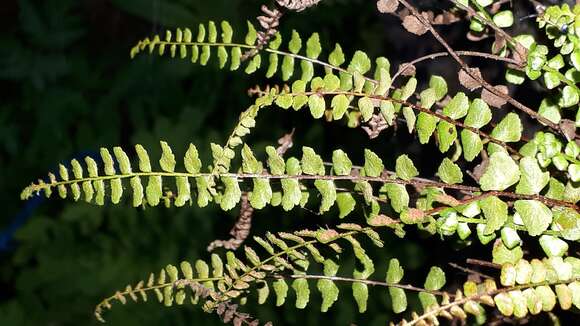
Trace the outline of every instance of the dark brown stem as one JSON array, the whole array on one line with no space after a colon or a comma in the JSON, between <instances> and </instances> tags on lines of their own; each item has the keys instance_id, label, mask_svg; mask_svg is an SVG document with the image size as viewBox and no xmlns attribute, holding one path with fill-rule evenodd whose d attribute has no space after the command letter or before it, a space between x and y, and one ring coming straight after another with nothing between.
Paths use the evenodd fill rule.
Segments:
<instances>
[{"instance_id":1,"label":"dark brown stem","mask_svg":"<svg viewBox=\"0 0 580 326\"><path fill-rule=\"evenodd\" d=\"M509 41L509 43L513 45L515 50L518 51L515 47L515 43L511 35L507 33L499 27L492 21L483 16L472 8L468 6L465 6L456 0L448 0L451 2L457 6L457 7L467 11L470 16L475 17L482 21L491 28L502 37ZM522 58L526 56L522 53L518 53Z\"/></svg>"},{"instance_id":2,"label":"dark brown stem","mask_svg":"<svg viewBox=\"0 0 580 326\"><path fill-rule=\"evenodd\" d=\"M554 131L560 133L565 136L557 124L541 116L536 112L508 95L503 93L490 84L481 77L473 73L469 67L461 58L457 53L434 28L416 9L405 0L397 0L402 4L420 21L423 26L429 30L434 37L446 50L460 66L462 70L486 89L486 90L508 102L518 109L547 126Z\"/></svg>"},{"instance_id":3,"label":"dark brown stem","mask_svg":"<svg viewBox=\"0 0 580 326\"><path fill-rule=\"evenodd\" d=\"M454 263L449 263L450 266L464 272L468 274L472 274L478 276L482 278L490 279L494 279L494 277L484 274L469 268L464 267Z\"/></svg>"},{"instance_id":4,"label":"dark brown stem","mask_svg":"<svg viewBox=\"0 0 580 326\"><path fill-rule=\"evenodd\" d=\"M308 274L304 275L275 275L274 278L283 279L287 278L298 279L324 279L334 281L346 282L353 283L361 283L369 285L376 286L398 288L411 291L418 292L422 292L429 293L440 296L447 295L452 298L456 297L453 294L442 291L428 290L424 288L421 288L410 285L400 284L394 283L390 283L379 281L364 279L360 279L345 277L334 276L316 275L311 275Z\"/></svg>"},{"instance_id":5,"label":"dark brown stem","mask_svg":"<svg viewBox=\"0 0 580 326\"><path fill-rule=\"evenodd\" d=\"M456 126L470 131L504 148L511 154L519 158L521 155L517 150L508 145L504 142L476 128L471 127L451 118L439 113L435 112L416 104L402 100L397 99L387 96L376 95L347 91L335 91L331 92L319 90L321 91L316 91L296 93L285 93L292 95L311 95L315 94L322 95L347 95L359 97L366 97L379 100L384 100L389 101L410 107L416 110L438 118Z\"/></svg>"},{"instance_id":6,"label":"dark brown stem","mask_svg":"<svg viewBox=\"0 0 580 326\"><path fill-rule=\"evenodd\" d=\"M466 263L468 264L480 266L493 268L496 269L501 269L501 264L496 264L491 262L475 259L468 258L467 260L466 258Z\"/></svg>"},{"instance_id":7,"label":"dark brown stem","mask_svg":"<svg viewBox=\"0 0 580 326\"><path fill-rule=\"evenodd\" d=\"M450 54L447 52L439 52L426 55L418 58L412 61L402 64L398 71L394 75L392 79L392 83L406 70L412 66L423 61L428 60L433 60L439 57L449 56ZM457 54L461 56L476 57L480 57L492 60L501 61L515 65L519 65L519 61L512 59L499 56L488 53L471 51L456 51Z\"/></svg>"},{"instance_id":8,"label":"dark brown stem","mask_svg":"<svg viewBox=\"0 0 580 326\"><path fill-rule=\"evenodd\" d=\"M490 191L482 194L468 197L457 201L457 205L463 205L468 204L472 202L484 199L491 196L503 197L518 200L535 200L541 202L546 205L552 207L558 206L567 207L579 211L579 207L573 203L565 202L558 200L552 199L544 196L538 195L531 195L517 194L512 192L494 191ZM431 215L436 213L446 208L447 207L439 207L432 209L425 212L426 214Z\"/></svg>"}]
</instances>

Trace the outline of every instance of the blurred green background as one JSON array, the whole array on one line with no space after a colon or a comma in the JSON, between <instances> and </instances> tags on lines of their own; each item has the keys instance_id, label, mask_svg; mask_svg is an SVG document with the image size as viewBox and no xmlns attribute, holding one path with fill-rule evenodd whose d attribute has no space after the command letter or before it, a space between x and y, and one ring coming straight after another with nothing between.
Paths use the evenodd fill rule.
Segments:
<instances>
[{"instance_id":1,"label":"blurred green background","mask_svg":"<svg viewBox=\"0 0 580 326\"><path fill-rule=\"evenodd\" d=\"M158 141L162 138L170 143L179 158L190 141L197 145L203 157L209 158L209 142L223 143L241 111L252 102L245 91L254 85L280 82L266 81L257 74L249 78L242 72L219 71L214 63L202 68L184 61L145 56L129 60L129 49L141 38L175 27L195 27L200 21L229 19L239 35L244 33L245 19L254 20L263 1L249 0L71 0L19 1L3 0L0 9L0 199L0 325L97 325L91 313L96 303L129 283L133 284L169 263L208 257L206 245L216 238L227 238L238 211L222 212L214 207L174 209L133 209L128 205L96 207L83 203L38 198L25 202L19 201L19 193L30 181L43 177L60 162L97 153L100 147L144 145L153 157L159 154ZM350 55L360 47L372 55L388 55L394 66L432 50L434 45L427 36L418 43L416 37L402 31L393 19L379 16L370 0L328 1L301 14L291 13L284 17L281 30L288 36L291 29L297 29L306 37L313 31L320 32L323 48L331 49L337 40ZM280 136L294 128L296 146L307 144L328 155L333 148L341 147L357 160L362 156L361 146L367 146L383 154L388 165L403 150L418 158L419 148L414 146L402 148L399 143L408 143L413 137L401 132L369 141L360 129L351 130L342 125L309 120L307 114L272 110L261 113L249 141L256 149L275 143ZM358 315L353 298L347 298L326 314L320 314L316 304L302 312L291 307L253 306L248 310L262 320L271 320L279 324L384 324L390 319L388 295L380 291L373 291L367 316ZM168 309L154 302L117 306L105 315L110 325L163 325L221 324L216 315L208 315L189 305ZM437 258L449 258L448 249L435 239L394 243L392 235L385 235L386 245L378 254L386 262L389 257L397 256L409 271L407 279L420 285L426 264L437 264ZM267 230L289 230L305 227L315 228L337 222L331 217L319 217L307 211L285 213L277 208L255 213L253 234L262 234ZM448 65L435 65L428 72L455 78ZM465 30L461 27L445 32L450 37L465 35ZM426 162L422 172L428 176L434 168ZM377 278L384 276L386 266L377 266ZM458 254L457 260L468 256L469 251ZM472 253L483 248L475 246Z\"/></svg>"}]
</instances>

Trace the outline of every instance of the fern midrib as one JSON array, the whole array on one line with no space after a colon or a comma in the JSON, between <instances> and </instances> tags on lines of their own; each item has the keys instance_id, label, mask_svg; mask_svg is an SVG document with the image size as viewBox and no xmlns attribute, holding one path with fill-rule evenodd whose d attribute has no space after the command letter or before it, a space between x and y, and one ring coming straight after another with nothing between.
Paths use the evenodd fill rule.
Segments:
<instances>
[{"instance_id":1,"label":"fern midrib","mask_svg":"<svg viewBox=\"0 0 580 326\"><path fill-rule=\"evenodd\" d=\"M208 177L226 177L238 179L259 179L257 178L279 180L285 179L308 180L321 180L344 181L362 181L384 183L391 183L405 185L420 185L459 190L465 190L473 192L481 192L480 188L468 186L447 184L434 181L428 182L425 180L413 180L391 179L387 177L375 177L355 175L309 175L305 174L295 175L282 174L284 175L241 173L201 173L193 174L185 172L136 172L129 174L124 174L92 177L88 177L80 179L75 179L53 183L42 183L30 185L22 193L30 192L31 193L40 191L49 188L91 181L119 179L129 179L135 177L149 177L153 176L170 177L185 177L189 178ZM579 206L573 203L560 200L556 200L540 195L531 195L515 194L510 192L498 191L488 191L487 194L518 199L527 199L538 200L551 206L559 206L568 207L578 211L580 210Z\"/></svg>"},{"instance_id":2,"label":"fern midrib","mask_svg":"<svg viewBox=\"0 0 580 326\"><path fill-rule=\"evenodd\" d=\"M288 52L278 50L270 49L265 49L266 53L267 52L278 54L285 56L288 56L302 60L309 61L313 63L345 73L350 74L348 75L353 75L353 73L341 67L332 65L332 64L316 59L309 58L305 56ZM378 84L379 82L371 77L363 76L364 79L369 82L374 84Z\"/></svg>"},{"instance_id":3,"label":"fern midrib","mask_svg":"<svg viewBox=\"0 0 580 326\"><path fill-rule=\"evenodd\" d=\"M463 216L457 216L457 220L460 222L471 224L481 224L485 225L489 222L485 219L471 218ZM516 224L512 222L508 222L504 223L504 227L509 227L516 230L521 231L525 231L525 232L529 231L527 229L524 225ZM550 235L558 237L562 237L562 233L560 231L550 230L546 230L542 232L542 235Z\"/></svg>"},{"instance_id":4,"label":"fern midrib","mask_svg":"<svg viewBox=\"0 0 580 326\"><path fill-rule=\"evenodd\" d=\"M166 46L178 45L193 46L210 46L217 47L221 46L226 47L238 47L246 49L256 50L276 54L283 56L292 57L292 58L310 62L319 65L351 75L353 75L353 73L341 67L333 65L324 61L317 59L310 58L306 56L276 49L266 48L258 49L257 45L250 45L238 43L227 43L205 42L194 42L158 41L153 44L162 44ZM374 84L378 84L379 82L371 77L363 76L365 80L369 82Z\"/></svg>"},{"instance_id":5,"label":"fern midrib","mask_svg":"<svg viewBox=\"0 0 580 326\"><path fill-rule=\"evenodd\" d=\"M444 291L430 290L423 288L416 287L409 284L405 284L393 283L378 281L366 279L360 279L345 277L308 274L304 275L296 274L294 275L290 275L289 278L296 279L321 279L334 281L349 282L351 283L358 282L374 286L380 286L390 288L398 288L411 291L418 292L422 292L429 293L434 295L441 296L447 295L452 298L456 295ZM284 278L283 276L279 278Z\"/></svg>"},{"instance_id":6,"label":"fern midrib","mask_svg":"<svg viewBox=\"0 0 580 326\"><path fill-rule=\"evenodd\" d=\"M67 185L89 181L93 181L119 179L128 179L136 176L143 177L153 176L170 177L186 177L190 178L207 177L228 177L240 179L253 179L257 178L270 179L287 179L310 180L357 181L379 182L386 183L393 183L407 185L422 185L447 188L456 190L481 191L479 188L461 185L456 185L440 183L435 181L429 182L425 180L418 181L414 180L390 179L386 177L377 177L349 175L310 175L306 174L294 175L285 174L281 175L276 175L265 173L261 174L247 173L199 173L195 174L184 172L136 172L129 174L122 174L91 177L86 177L79 179L73 179L65 181L58 181L55 183L47 183L35 184L28 187L34 191L42 190L48 187L56 187L60 185Z\"/></svg>"},{"instance_id":7,"label":"fern midrib","mask_svg":"<svg viewBox=\"0 0 580 326\"><path fill-rule=\"evenodd\" d=\"M249 118L255 119L259 111L264 105L260 105L254 104L240 114L240 117L233 132L229 135L224 148L234 148L231 143L235 136L241 139L242 137L236 135L236 130L241 127L243 127L243 123L244 118L251 117ZM220 164L223 162L218 162L212 170L212 174L218 173L218 164L225 168L229 170L229 166L224 166L226 165Z\"/></svg>"},{"instance_id":8,"label":"fern midrib","mask_svg":"<svg viewBox=\"0 0 580 326\"><path fill-rule=\"evenodd\" d=\"M97 304L95 310L108 304L109 306L111 301L117 299L118 295L124 296L137 293L142 291L145 292L150 292L157 289L162 289L168 286L174 286L178 282L185 279L179 279L173 282L166 282L158 284L151 286L142 287L138 289L133 287L131 291L127 290L119 291L103 300ZM210 278L205 278L187 279L187 281L203 282L210 281L216 281L223 280L223 277L212 277Z\"/></svg>"},{"instance_id":9,"label":"fern midrib","mask_svg":"<svg viewBox=\"0 0 580 326\"><path fill-rule=\"evenodd\" d=\"M491 136L491 135L484 132L479 129L466 125L459 121L416 104L403 100L396 99L389 96L378 95L374 94L368 94L360 92L346 91L333 91L315 90L317 91L293 92L289 92L276 94L275 97L287 95L294 96L298 96L302 95L306 96L315 95L345 95L359 97L367 97L372 99L388 101L407 106L424 113L438 118L456 126L470 131L483 137L507 150L514 156L521 157L521 154L515 149L510 146L505 142Z\"/></svg>"}]
</instances>

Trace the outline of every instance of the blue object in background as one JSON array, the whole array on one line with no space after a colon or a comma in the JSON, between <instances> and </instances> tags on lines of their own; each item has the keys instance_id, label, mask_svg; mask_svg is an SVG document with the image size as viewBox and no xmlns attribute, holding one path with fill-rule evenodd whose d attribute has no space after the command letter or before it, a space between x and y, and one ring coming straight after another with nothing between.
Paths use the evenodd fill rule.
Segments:
<instances>
[{"instance_id":1,"label":"blue object in background","mask_svg":"<svg viewBox=\"0 0 580 326\"><path fill-rule=\"evenodd\" d=\"M42 194L38 194L26 201L24 207L12 220L10 225L0 233L0 252L9 251L15 247L13 243L14 234L33 214L37 207L41 205L47 198ZM102 163L101 157L97 152L91 151L89 152L81 152L71 158L68 162L74 158L75 159L80 160L87 156L91 157L98 163ZM54 169L50 171L56 175L58 169ZM70 168L70 164L68 164L66 168ZM49 180L45 178L45 182L49 182Z\"/></svg>"}]
</instances>

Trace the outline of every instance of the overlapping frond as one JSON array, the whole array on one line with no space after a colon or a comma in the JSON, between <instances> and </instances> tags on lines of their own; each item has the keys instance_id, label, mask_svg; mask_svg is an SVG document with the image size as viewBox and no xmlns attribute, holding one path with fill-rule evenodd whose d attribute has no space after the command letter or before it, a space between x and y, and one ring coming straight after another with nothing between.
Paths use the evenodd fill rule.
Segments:
<instances>
[{"instance_id":1,"label":"overlapping frond","mask_svg":"<svg viewBox=\"0 0 580 326\"><path fill-rule=\"evenodd\" d=\"M247 296L250 291L257 291L259 303L264 303L270 295L271 286L275 296L276 305L280 306L286 303L288 288L292 288L296 294L295 306L304 309L309 301L310 293L308 281L300 276L306 276L311 263L323 266L326 274L335 276L338 266L332 260L333 256L341 253L347 244L362 264L363 270L353 270L352 275L362 281L353 286L353 295L357 301L361 310L365 311L367 286L364 282L374 271L373 262L355 238L356 235L368 236L378 247L383 245L377 233L371 229L351 224L338 225L339 230L302 231L291 233L267 234L266 238L254 237L255 241L266 254L266 258L261 258L255 250L248 246L244 248L244 258L237 257L233 252L228 251L223 258L216 254L212 254L210 263L199 259L193 266L187 262L182 262L178 268L170 264L156 274L151 274L147 282L141 281L134 286L129 286L101 302L95 310L95 314L100 321L104 309L110 309L113 302L126 303L128 298L134 301L146 301L151 293L155 293L157 300L167 306L184 304L187 300L196 305L203 298L204 309L211 311L217 308L218 304ZM325 298L330 290L322 283L320 290ZM336 299L323 305L323 310L328 309ZM290 286L286 283L291 280ZM327 254L324 250L330 250Z\"/></svg>"},{"instance_id":2,"label":"overlapping frond","mask_svg":"<svg viewBox=\"0 0 580 326\"><path fill-rule=\"evenodd\" d=\"M336 229L306 230L291 233L267 234L265 238L253 237L259 250L246 246L243 258L230 251L226 252L225 259L213 253L210 261L197 260L193 268L189 262L182 262L179 267L169 265L156 274L151 274L147 282L141 280L134 286L130 285L106 299L97 306L95 314L101 320L104 309L110 309L113 302L146 301L149 293L154 293L157 300L167 306L184 304L186 300L194 304L202 303L205 311L212 312L225 302L245 300L250 293L257 293L258 304L265 304L271 295L277 306L291 304L300 309L306 308L315 292L319 292L322 299L320 310L326 313L338 300L354 300L360 313L366 312L370 286L389 293L393 312L402 313L408 310L407 296L411 293L417 293L423 312L412 312L410 321L403 320L400 324L437 325L440 318L465 320L470 313L482 323L486 320L485 306L495 308L505 316L524 317L554 310L557 299L562 309L568 309L573 305L580 308L580 260L572 257L557 257L530 260L520 259L515 264L503 263L498 281L487 279L478 283L469 280L453 293L445 291L446 275L442 269L435 266L431 268L422 287L401 284L405 271L396 258L389 260L386 278L374 280L375 266L384 263L372 259L363 248L357 238L365 235L377 246L382 246L382 241L373 227L364 227L354 224L339 224ZM341 256L352 251L362 268L344 272L341 268ZM350 285L352 297L340 294L344 284ZM294 303L287 303L289 289L295 293ZM264 252L263 259L258 252Z\"/></svg>"},{"instance_id":3,"label":"overlapping frond","mask_svg":"<svg viewBox=\"0 0 580 326\"><path fill-rule=\"evenodd\" d=\"M149 155L141 145L134 146L138 164L132 164L128 154L118 146L113 149L113 155L105 148L101 148L100 164L92 157L85 158L85 164L72 160L70 169L60 164L59 177L49 172L48 181L40 180L25 189L21 195L24 200L42 191L48 197L56 190L62 198L68 197L102 205L106 202L118 204L126 192L130 193L133 206L155 206L162 203L179 207L196 202L201 208L213 201L226 211L237 206L244 190L249 192L249 204L257 210L269 205L282 207L286 211L307 205L313 192L321 199L317 209L322 214L336 207L339 217L344 218L358 207L363 207L369 223L386 218L399 234L403 231L397 221L418 226L430 232L448 236L458 233L462 239L472 234L468 224L476 224L478 237L482 243L489 243L501 230L503 240L510 249L519 245L520 241L511 240L506 234L517 237L517 231L525 231L533 236L546 235L575 240L580 238L576 198L558 181L550 182L550 196L537 195L547 181L537 177L538 167L524 158L518 166L512 158L502 151L494 153L480 179L481 187L461 186L463 175L458 165L445 157L436 173L442 182L418 178L419 173L412 161L406 154L395 159L395 171L387 171L380 156L366 148L364 152L364 165L355 166L346 153L339 149L333 152L331 162L326 163L311 147L303 147L301 157L282 158L271 145L266 148L266 162L259 161L250 147L245 144L241 151L241 166L233 171L229 165L233 150L212 144L214 168L205 173L195 145L190 144L178 167L177 160L170 146L162 141L159 169L153 169ZM215 170L216 162L220 162L228 158L228 166ZM454 197L458 191L472 192L472 196ZM519 190L514 193L501 191L513 185ZM416 199L411 201L411 192Z\"/></svg>"},{"instance_id":4,"label":"overlapping frond","mask_svg":"<svg viewBox=\"0 0 580 326\"><path fill-rule=\"evenodd\" d=\"M299 110L304 107L308 107L312 116L317 119L325 116L328 121L346 118L349 126L354 127L369 122L378 116L388 125L394 125L396 117L403 117L406 121L409 132L416 130L420 143L424 144L434 137L441 152L447 152L455 145L467 161L471 161L481 153L485 143L489 143L488 154L501 150L518 155L517 151L507 144L520 141L523 127L519 116L514 113L505 116L501 122L494 127L489 126L492 119L492 112L487 103L478 97L472 101L460 91L439 110L434 106L447 95L447 84L440 76L431 77L430 87L424 90L418 95L420 101L414 101L411 97L415 92L417 80L411 77L404 86L391 92L392 95L385 95L389 90L390 84L388 72L384 72L381 76L377 84L368 83L369 88L355 87L356 81L346 88L341 86L339 78L331 73L321 77L315 77L309 84L299 80L294 82L291 87L281 89L274 102L281 108ZM486 133L482 130L485 126L491 131ZM381 89L381 85L387 85Z\"/></svg>"}]
</instances>

